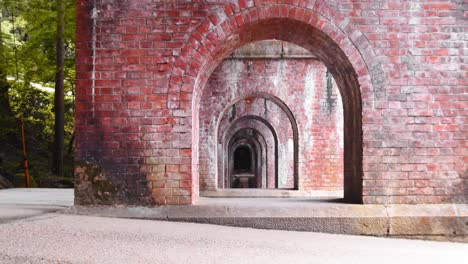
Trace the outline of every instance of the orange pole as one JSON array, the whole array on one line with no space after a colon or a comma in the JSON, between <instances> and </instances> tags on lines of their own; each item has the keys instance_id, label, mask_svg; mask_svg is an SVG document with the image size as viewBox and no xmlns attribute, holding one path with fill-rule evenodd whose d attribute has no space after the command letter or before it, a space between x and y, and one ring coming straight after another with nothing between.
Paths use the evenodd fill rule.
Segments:
<instances>
[{"instance_id":1,"label":"orange pole","mask_svg":"<svg viewBox=\"0 0 468 264\"><path fill-rule=\"evenodd\" d=\"M24 119L22 114L21 117L21 129L22 139L22 143L23 159L24 157L23 163L25 178L26 183L26 187L29 188L31 187L30 181L30 177L28 167L28 162L26 152L25 136L24 127Z\"/></svg>"}]
</instances>

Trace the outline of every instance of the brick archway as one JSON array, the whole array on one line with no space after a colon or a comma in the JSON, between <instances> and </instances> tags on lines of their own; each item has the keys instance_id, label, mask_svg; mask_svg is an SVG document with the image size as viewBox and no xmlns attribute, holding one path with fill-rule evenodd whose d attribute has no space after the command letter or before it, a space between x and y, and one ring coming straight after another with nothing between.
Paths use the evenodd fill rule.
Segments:
<instances>
[{"instance_id":1,"label":"brick archway","mask_svg":"<svg viewBox=\"0 0 468 264\"><path fill-rule=\"evenodd\" d=\"M226 145L233 136L239 131L247 129L252 129L256 132L260 139L261 144L265 146L263 149L268 154L264 156L269 160L264 165L268 164L268 168L266 168L269 179L268 181L276 184L278 177L278 136L273 126L268 121L261 117L253 115L246 115L241 117L240 117L233 121L230 127L222 137L218 140L221 146L222 147L218 147L218 180L218 187L220 187L220 182L224 178L223 174L224 166L220 166L219 161L224 161L224 164L227 164ZM277 187L274 185L270 185L270 187Z\"/></svg>"},{"instance_id":2,"label":"brick archway","mask_svg":"<svg viewBox=\"0 0 468 264\"><path fill-rule=\"evenodd\" d=\"M291 42L309 50L323 62L332 74L336 81L343 99L344 117L344 198L346 202L362 203L362 163L363 153L362 115L361 90L371 90L372 85L371 78L368 68L378 65L371 47L364 36L346 19L328 7L324 1L312 1L311 5L269 4L262 4L249 6L242 4L238 7L232 4L226 5L223 9L219 9L202 22L198 28L193 32L186 44L181 50L179 57L175 62L170 81L170 85L175 94L182 92L192 92L192 200L198 198L198 117L200 94L211 73L223 58L240 46L253 41L268 39L276 39Z\"/></svg>"},{"instance_id":3,"label":"brick archway","mask_svg":"<svg viewBox=\"0 0 468 264\"><path fill-rule=\"evenodd\" d=\"M289 126L292 131L293 147L294 149L292 154L293 172L292 179L293 177L293 182L292 189L298 190L299 188L298 155L299 151L299 135L298 126L295 118L292 112L286 104L279 98L275 96L268 93L262 92L256 92L243 95L233 100L226 105L223 110L218 117L217 122L216 133L215 138L217 139L221 136L220 134L221 130L220 126L222 122L221 121L232 106L244 100L249 99L257 99L261 98L271 102L277 106L282 111L289 121ZM247 119L251 118L253 120L259 121L269 128L275 139L275 148L277 147L278 141L278 136L273 126L269 122L262 118L258 116L247 115L238 119L233 122L233 124L247 118ZM276 170L276 183L278 183L278 173ZM275 166L278 166L277 161ZM276 152L279 151L276 148Z\"/></svg>"},{"instance_id":4,"label":"brick archway","mask_svg":"<svg viewBox=\"0 0 468 264\"><path fill-rule=\"evenodd\" d=\"M251 161L251 169L248 173L254 174L255 182L253 188L262 188L262 179L266 179L265 167L266 163L263 162L266 148L266 144L261 134L256 130L252 128L245 128L239 130L230 138L225 147L227 152L225 156L227 161L225 170L226 170L223 181L225 188L232 188L232 178L235 171L235 153L239 147L245 147L249 149ZM247 131L252 131L255 136L254 137L248 136L249 132Z\"/></svg>"}]
</instances>

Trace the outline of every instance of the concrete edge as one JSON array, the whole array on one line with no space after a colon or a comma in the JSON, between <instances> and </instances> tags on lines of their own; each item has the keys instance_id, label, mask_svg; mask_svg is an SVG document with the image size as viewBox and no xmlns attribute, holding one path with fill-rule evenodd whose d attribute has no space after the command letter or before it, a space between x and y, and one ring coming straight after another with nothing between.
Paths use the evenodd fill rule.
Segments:
<instances>
[{"instance_id":1,"label":"concrete edge","mask_svg":"<svg viewBox=\"0 0 468 264\"><path fill-rule=\"evenodd\" d=\"M63 209L68 207L61 206L39 205L4 205L0 204L0 213L1 211L0 220L0 224L4 224L14 222L18 220L28 219L32 218L46 214L58 212Z\"/></svg>"},{"instance_id":2,"label":"concrete edge","mask_svg":"<svg viewBox=\"0 0 468 264\"><path fill-rule=\"evenodd\" d=\"M301 191L297 190L275 189L220 189L212 191L201 191L200 194L201 197L220 198L250 198L254 197L259 198L300 198L331 199L329 198L338 199L342 199L343 195L343 191Z\"/></svg>"},{"instance_id":3,"label":"concrete edge","mask_svg":"<svg viewBox=\"0 0 468 264\"><path fill-rule=\"evenodd\" d=\"M317 232L339 234L380 236L431 239L436 240L468 242L468 215L464 214L465 204L459 205L394 205L388 206L348 205L339 206L332 209L326 207L308 208L308 212L304 214L304 207L297 210L260 210L256 207L252 208L238 208L226 206L172 206L150 207L94 207L74 206L59 212L65 214L72 214L119 218L155 220L198 223L264 229ZM344 211L336 215L337 209L350 208ZM297 213L302 211L302 215Z\"/></svg>"}]
</instances>

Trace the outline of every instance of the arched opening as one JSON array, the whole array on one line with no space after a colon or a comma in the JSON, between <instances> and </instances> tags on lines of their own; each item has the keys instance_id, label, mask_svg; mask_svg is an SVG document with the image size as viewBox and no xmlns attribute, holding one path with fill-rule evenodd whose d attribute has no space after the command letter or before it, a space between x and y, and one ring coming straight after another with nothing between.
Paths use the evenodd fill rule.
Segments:
<instances>
[{"instance_id":1,"label":"arched opening","mask_svg":"<svg viewBox=\"0 0 468 264\"><path fill-rule=\"evenodd\" d=\"M266 146L264 138L257 130L250 128L244 128L239 130L231 136L230 135L226 148L225 157L227 167L225 169L225 174L223 187L228 189L233 188L261 188L265 186L266 182L266 169L267 165L265 157L266 151Z\"/></svg>"},{"instance_id":2,"label":"arched opening","mask_svg":"<svg viewBox=\"0 0 468 264\"><path fill-rule=\"evenodd\" d=\"M215 196L216 189L206 183L215 180L215 175L221 183L227 174L223 168L230 162L222 162L228 154L221 147L230 137L230 130L241 125L243 128L254 127L264 135L268 136L274 130L275 142L266 142L266 146L274 146L275 150L266 152L268 183L264 189L298 190L291 195L343 198L343 112L342 101L335 82L323 64L307 50L287 42L271 40L249 43L236 50L217 67L210 77L202 93L200 107L211 111L202 111L200 117L200 193L205 197L207 191L211 191L207 196ZM216 144L212 145L215 136L213 132L217 132L218 152L217 172L210 155L216 150ZM218 184L218 189L231 188L227 184ZM275 192L262 191L263 195L276 195ZM231 193L220 189L219 195ZM260 126L259 121L265 125ZM212 118L219 115L218 119Z\"/></svg>"},{"instance_id":3,"label":"arched opening","mask_svg":"<svg viewBox=\"0 0 468 264\"><path fill-rule=\"evenodd\" d=\"M230 188L257 188L258 178L257 171L254 169L256 157L255 156L257 153L254 147L249 145L239 145L234 151L231 162L234 163L233 168L230 179Z\"/></svg>"},{"instance_id":4,"label":"arched opening","mask_svg":"<svg viewBox=\"0 0 468 264\"><path fill-rule=\"evenodd\" d=\"M314 11L307 9L298 9L289 5L279 6L273 5L255 7L228 14L218 22L209 21L200 27L201 34L192 36L193 40L181 54L180 59L187 68L176 67L174 72L182 72L181 78L173 78L171 82L175 84L179 83L181 88L194 86L192 106L193 128L192 139L193 149L199 150L199 125L200 97L204 87L211 74L221 61L236 49L244 44L256 41L272 39L294 43L308 50L325 65L335 80L343 99L344 125L344 200L348 202L362 203L362 114L360 86L365 85L367 90L372 87L367 67L362 56L364 51L358 51L356 47L367 47L366 40L357 35L353 35L352 39L335 24ZM192 188L196 189L193 193L198 195L198 157L199 153L195 150L192 154L192 166L194 170ZM345 28L355 30L344 23ZM364 44L360 43L354 43L362 40Z\"/></svg>"},{"instance_id":5,"label":"arched opening","mask_svg":"<svg viewBox=\"0 0 468 264\"><path fill-rule=\"evenodd\" d=\"M241 147L236 148L234 152L234 173L252 173L253 169L252 165L254 157L252 153L248 147L244 146L239 146Z\"/></svg>"},{"instance_id":6,"label":"arched opening","mask_svg":"<svg viewBox=\"0 0 468 264\"><path fill-rule=\"evenodd\" d=\"M333 158L325 153L320 153L311 159L316 163L308 166L306 163L308 159L304 159L300 169L299 166L299 150L300 144L298 139L299 133L296 126L294 132L294 139L291 141L294 148L294 168L293 172L294 176L294 183L291 187L296 190L307 191L312 190L318 186L322 189L333 190L333 182L341 177L326 178L332 173L337 173L341 175L345 174L350 174L348 170L353 166L356 167L355 162L349 167L350 159L355 159L357 156L349 156L351 151L357 151L348 143L354 139L344 137L343 147L344 163L343 161L344 172L329 169L333 162ZM352 116L353 111L349 112L348 110L354 108L359 108L360 99L357 104L352 104L350 99L345 98L351 92L345 89L340 89L340 92L343 104L343 109L344 129L343 134L354 134L356 131L349 130L350 126L349 125L350 121L358 121L354 118L357 116ZM328 76L333 76L333 69L330 69L330 65L322 58L324 54L317 53L318 51L311 52L310 44L301 40L298 41L288 35L275 35L275 32L272 37L275 39L279 39L287 43L288 40L292 40L306 49L314 59L324 64ZM242 100L254 101L255 96L262 97L262 96L270 100L275 97L264 93L260 91L253 91L253 93L245 94L240 94L240 97L229 104L221 114L220 120L231 111L233 106L235 107L236 103ZM269 39L269 36L262 36L263 33L258 33L254 32L257 27L262 28L268 27L272 25L266 25L266 22L260 22L260 25L251 25L251 27L245 28L245 32L240 31L240 36L242 39L243 33L247 35L243 36L249 40L248 43L254 43L258 38L248 39L249 36L257 36L260 40L265 39ZM295 123L294 115L286 104L283 103L281 99L276 98L284 108L286 113L292 113L287 116L291 123ZM287 152L287 142L281 142L279 145L279 155L284 155L283 153ZM281 188L281 177L275 180L275 188ZM278 169L280 175L286 168L280 161ZM281 20L272 20L271 23L276 27L280 27L277 23L281 23ZM303 175L300 181L299 170L313 175ZM311 108L311 105L303 104L302 108L306 111ZM289 84L285 83L285 87L290 87L289 92L294 94L294 91ZM361 187L358 185L351 188L347 189L353 191ZM335 79L333 82L340 86L340 80ZM351 182L352 177L345 178L345 182ZM346 183L342 185L347 193L346 186L350 185ZM330 165L323 165L324 160L331 160L326 162ZM313 151L307 149L302 151L312 153ZM343 62L341 66L351 67ZM291 23L296 23L289 21L284 21L286 24ZM308 137L304 143L304 144L311 140ZM318 34L315 32L306 32L309 34ZM316 170L328 170L328 172L325 171L321 172ZM322 146L327 143L321 142ZM295 96L291 94L288 96L292 97ZM323 185L322 182L329 182ZM345 78L349 79L349 74ZM351 81L347 85L353 84ZM326 129L323 134L327 134ZM340 69L346 71L349 69ZM323 51L325 47L321 47ZM336 54L340 54L338 50ZM336 68L336 64L332 66ZM294 102L290 102L290 104L294 104ZM342 76L337 75L338 78Z\"/></svg>"},{"instance_id":7,"label":"arched opening","mask_svg":"<svg viewBox=\"0 0 468 264\"><path fill-rule=\"evenodd\" d=\"M233 121L226 131L219 136L217 153L218 159L217 181L218 183L216 190L230 188L227 180L232 175L233 165L231 161L234 156L233 152L237 146L246 145L251 147L251 151L257 159L254 159L255 164L253 167L257 181L258 188L275 188L275 184L278 176L277 169L277 149L278 143L276 133L268 122L260 117L256 116L243 116ZM201 192L206 191L202 189Z\"/></svg>"},{"instance_id":8,"label":"arched opening","mask_svg":"<svg viewBox=\"0 0 468 264\"><path fill-rule=\"evenodd\" d=\"M272 189L276 188L287 189L297 189L298 175L297 171L298 165L298 139L297 126L293 114L282 101L278 98L266 93L257 92L238 97L231 101L230 96L216 97L209 96L208 100L202 100L203 107L211 105L210 112L202 113L201 119L200 176L201 182L200 191L215 191L219 188L228 188L224 180L229 173L225 169L229 163L226 159L228 152L227 145L235 133L244 129L256 131L251 134L244 135L259 142L263 156L262 178L261 188ZM217 168L213 166L212 158L213 154L218 158ZM276 133L275 127L282 131L281 137ZM219 119L213 119L212 115L219 115ZM212 100L218 101L216 106Z\"/></svg>"}]
</instances>

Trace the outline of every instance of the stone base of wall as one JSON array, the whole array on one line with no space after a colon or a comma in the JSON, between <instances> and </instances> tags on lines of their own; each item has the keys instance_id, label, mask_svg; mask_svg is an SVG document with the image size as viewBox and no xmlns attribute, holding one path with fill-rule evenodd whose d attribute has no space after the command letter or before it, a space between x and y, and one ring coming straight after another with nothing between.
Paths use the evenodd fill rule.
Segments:
<instances>
[{"instance_id":1,"label":"stone base of wall","mask_svg":"<svg viewBox=\"0 0 468 264\"><path fill-rule=\"evenodd\" d=\"M327 190L319 190L307 191L293 190L271 189L220 189L213 191L201 191L200 194L201 197L226 197L224 198L233 197L241 197L245 198L252 197L277 198L285 198L296 197L311 198L315 199L322 198L339 199L343 197L343 191Z\"/></svg>"},{"instance_id":2,"label":"stone base of wall","mask_svg":"<svg viewBox=\"0 0 468 264\"><path fill-rule=\"evenodd\" d=\"M196 205L188 206L163 206L155 208L145 207L87 207L75 206L63 212L64 213L110 217L162 220L189 222L267 229L319 232L341 234L398 237L422 239L444 240L468 242L468 205L462 204L391 205L359 205L334 203L334 200L316 200L300 198L262 198L251 199L245 198L200 198Z\"/></svg>"}]
</instances>

